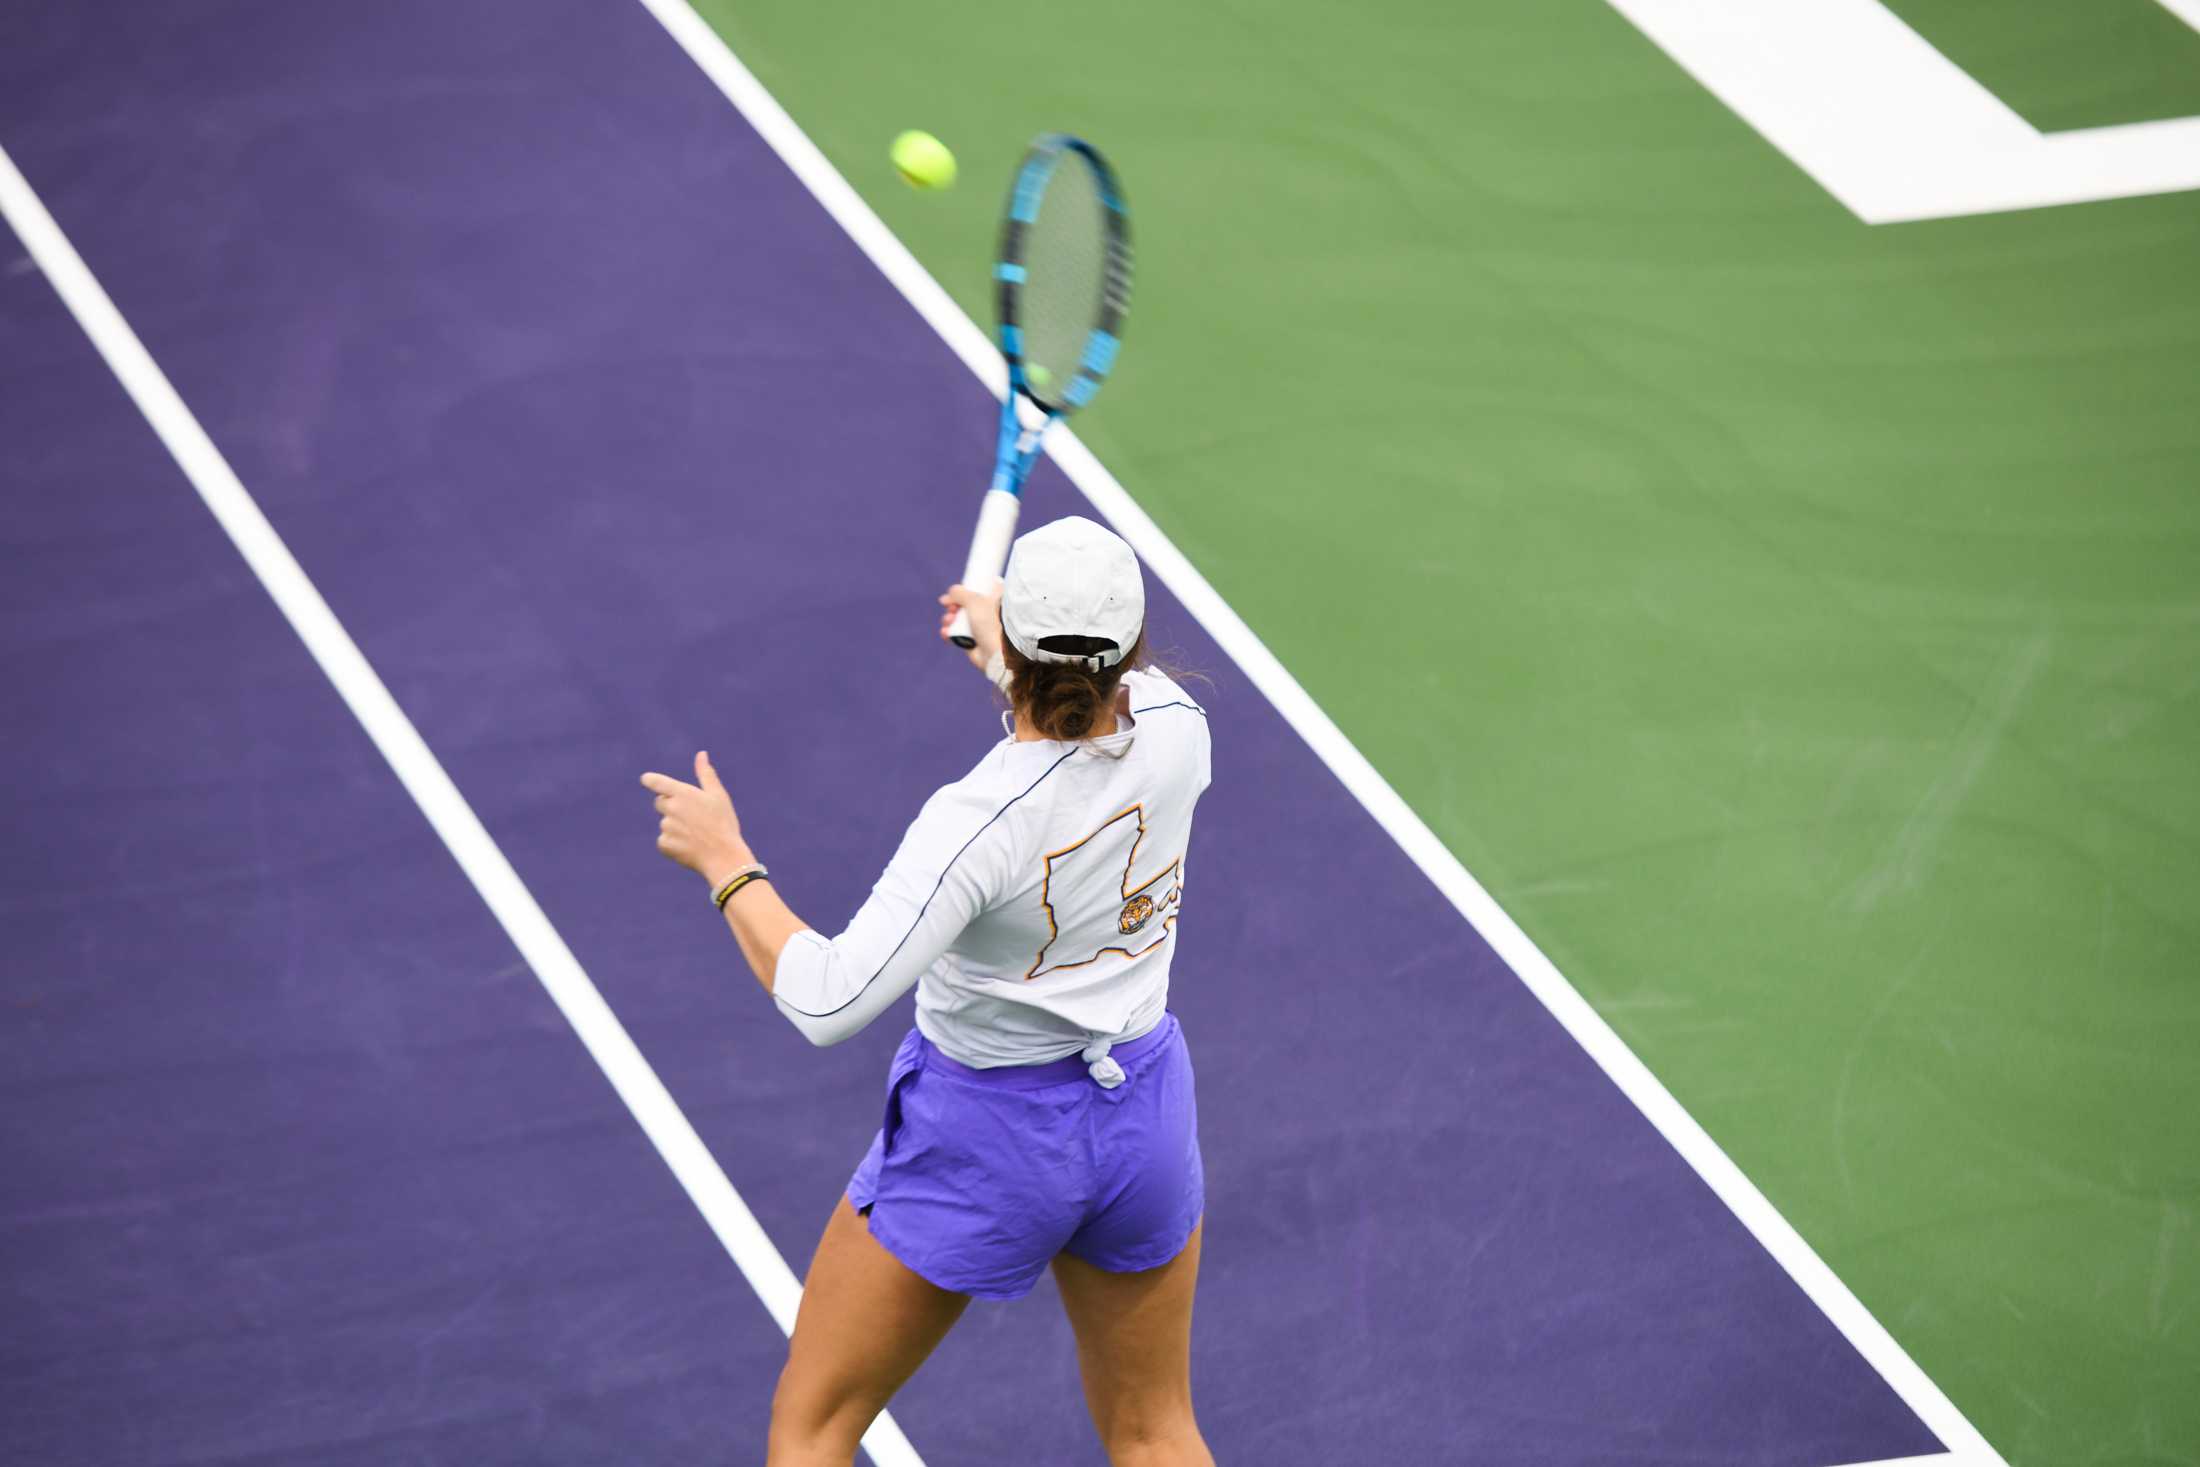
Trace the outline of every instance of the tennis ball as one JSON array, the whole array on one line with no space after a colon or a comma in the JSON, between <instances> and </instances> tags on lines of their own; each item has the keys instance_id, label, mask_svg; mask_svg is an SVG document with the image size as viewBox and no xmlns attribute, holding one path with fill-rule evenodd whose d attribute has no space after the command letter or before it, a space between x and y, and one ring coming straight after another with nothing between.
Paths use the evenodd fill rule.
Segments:
<instances>
[{"instance_id":1,"label":"tennis ball","mask_svg":"<svg viewBox=\"0 0 2200 1467\"><path fill-rule=\"evenodd\" d=\"M928 132L908 129L895 138L890 149L891 160L905 183L918 190L943 190L953 185L957 170L955 158L946 146Z\"/></svg>"},{"instance_id":2,"label":"tennis ball","mask_svg":"<svg viewBox=\"0 0 2200 1467\"><path fill-rule=\"evenodd\" d=\"M1024 374L1027 380L1033 387L1043 390L1049 386L1051 381L1051 373L1048 368L1037 363L1027 362L1024 367Z\"/></svg>"}]
</instances>

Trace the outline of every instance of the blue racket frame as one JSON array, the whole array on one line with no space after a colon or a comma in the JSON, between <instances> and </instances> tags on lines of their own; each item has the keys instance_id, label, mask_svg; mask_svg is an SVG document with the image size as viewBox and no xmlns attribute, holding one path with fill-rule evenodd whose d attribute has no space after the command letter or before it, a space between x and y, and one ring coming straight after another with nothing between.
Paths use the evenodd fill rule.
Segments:
<instances>
[{"instance_id":1,"label":"blue racket frame","mask_svg":"<svg viewBox=\"0 0 2200 1467\"><path fill-rule=\"evenodd\" d=\"M997 340L1008 369L1009 391L1003 400L992 488L1018 496L1039 452L1044 435L1054 421L1089 404L1116 362L1129 299L1132 265L1128 207L1113 168L1092 143L1065 133L1048 133L1036 139L1027 152L1011 188L994 269L998 325ZM1030 383L1022 351L1021 302L1025 277L1024 236L1037 217L1046 186L1058 168L1067 163L1090 169L1101 201L1106 250L1101 294L1078 368L1057 398L1049 399ZM1015 405L1021 396L1044 415L1037 427L1023 428Z\"/></svg>"},{"instance_id":2,"label":"blue racket frame","mask_svg":"<svg viewBox=\"0 0 2200 1467\"><path fill-rule=\"evenodd\" d=\"M998 342L1008 369L1009 388L1002 401L993 476L982 506L962 579L965 585L999 584L1019 517L1021 492L1052 423L1090 403L1116 362L1130 291L1132 258L1127 204L1112 167L1092 144L1068 134L1048 133L1035 140L1018 169L1007 203L994 271L998 317ZM1023 354L1022 299L1026 278L1025 241L1053 175L1063 165L1089 168L1101 203L1104 256L1101 290L1079 363L1056 399L1043 395L1030 381ZM976 644L967 612L957 612L945 634L950 642L966 649ZM1042 416L1035 427L1023 427L1018 401L1029 401Z\"/></svg>"}]
</instances>

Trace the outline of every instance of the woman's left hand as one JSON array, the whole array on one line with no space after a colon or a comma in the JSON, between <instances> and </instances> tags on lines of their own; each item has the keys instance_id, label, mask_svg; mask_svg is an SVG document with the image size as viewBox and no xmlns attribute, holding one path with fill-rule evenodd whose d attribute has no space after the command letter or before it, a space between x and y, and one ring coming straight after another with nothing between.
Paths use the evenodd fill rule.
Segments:
<instances>
[{"instance_id":1,"label":"woman's left hand","mask_svg":"<svg viewBox=\"0 0 2200 1467\"><path fill-rule=\"evenodd\" d=\"M740 866L751 864L736 812L705 751L695 756L696 784L688 784L655 771L641 775L641 784L655 795L654 806L661 817L657 848L665 856L714 882Z\"/></svg>"}]
</instances>

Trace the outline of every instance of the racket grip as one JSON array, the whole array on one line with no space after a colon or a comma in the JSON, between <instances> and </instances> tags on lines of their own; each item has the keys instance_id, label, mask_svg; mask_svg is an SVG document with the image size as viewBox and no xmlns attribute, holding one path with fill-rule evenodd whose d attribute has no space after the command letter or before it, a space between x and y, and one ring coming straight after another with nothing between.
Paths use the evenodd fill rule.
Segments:
<instances>
[{"instance_id":1,"label":"racket grip","mask_svg":"<svg viewBox=\"0 0 2200 1467\"><path fill-rule=\"evenodd\" d=\"M1016 493L996 488L985 495L960 584L974 589L995 590L999 585L1015 535L1020 509L1020 498ZM976 644L967 612L959 610L947 633L949 640L965 650Z\"/></svg>"}]
</instances>

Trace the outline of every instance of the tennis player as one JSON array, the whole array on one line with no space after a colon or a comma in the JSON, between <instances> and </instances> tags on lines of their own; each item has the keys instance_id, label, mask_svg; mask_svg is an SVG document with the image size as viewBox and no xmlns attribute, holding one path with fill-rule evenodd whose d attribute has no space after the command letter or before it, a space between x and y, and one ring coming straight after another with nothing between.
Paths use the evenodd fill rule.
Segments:
<instances>
[{"instance_id":1,"label":"tennis player","mask_svg":"<svg viewBox=\"0 0 2200 1467\"><path fill-rule=\"evenodd\" d=\"M820 1046L849 1038L915 985L916 1021L891 1065L882 1124L822 1234L772 1407L770 1467L849 1464L863 1432L974 1299L1020 1298L1050 1266L1076 1337L1087 1403L1113 1464L1212 1467L1190 1402L1189 1340L1204 1198L1190 1056L1167 1001L1192 813L1211 770L1206 714L1169 678L1142 666L1144 590L1134 553L1094 521L1071 516L1031 531L1016 541L998 599L959 585L943 595L942 637L959 609L968 613L978 641L969 657L1007 693L1006 734L971 771L927 800L865 903L837 937L816 932L779 898L704 752L692 785L655 772L641 777L661 817L659 851L704 877L748 963L783 1015Z\"/></svg>"}]
</instances>

